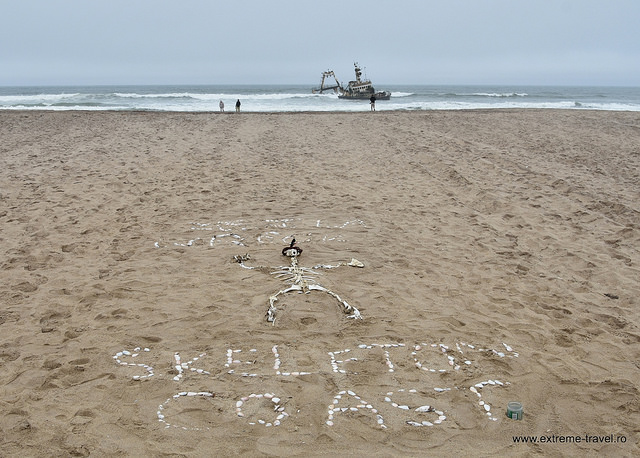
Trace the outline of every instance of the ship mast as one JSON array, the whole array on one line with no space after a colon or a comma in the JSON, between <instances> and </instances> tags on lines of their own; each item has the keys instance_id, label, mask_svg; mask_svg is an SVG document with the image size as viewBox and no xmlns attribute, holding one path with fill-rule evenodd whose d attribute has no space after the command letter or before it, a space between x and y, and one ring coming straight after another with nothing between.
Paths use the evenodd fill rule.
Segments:
<instances>
[{"instance_id":1,"label":"ship mast","mask_svg":"<svg viewBox=\"0 0 640 458\"><path fill-rule=\"evenodd\" d=\"M362 72L357 62L355 62L354 65L355 69L356 81L357 83L361 83L361 78Z\"/></svg>"}]
</instances>

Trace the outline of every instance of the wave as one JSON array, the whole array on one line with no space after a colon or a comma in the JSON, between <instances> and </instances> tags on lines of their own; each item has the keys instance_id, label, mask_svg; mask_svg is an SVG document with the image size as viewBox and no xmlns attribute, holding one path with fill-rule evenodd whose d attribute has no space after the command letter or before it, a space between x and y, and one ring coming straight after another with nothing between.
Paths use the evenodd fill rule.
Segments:
<instances>
[{"instance_id":1,"label":"wave","mask_svg":"<svg viewBox=\"0 0 640 458\"><path fill-rule=\"evenodd\" d=\"M194 98L193 94L187 93L177 93L155 94L150 94L128 93L113 93L112 96L115 97L129 99L143 99L147 98L152 99L164 99L187 98Z\"/></svg>"},{"instance_id":2,"label":"wave","mask_svg":"<svg viewBox=\"0 0 640 458\"><path fill-rule=\"evenodd\" d=\"M185 92L183 93L164 93L152 94L130 93L112 93L113 97L127 99L187 99L207 101L226 99L264 100L275 100L298 99L327 97L330 98L334 97L334 93L328 94L296 93L253 93L249 94L235 93L199 93Z\"/></svg>"},{"instance_id":3,"label":"wave","mask_svg":"<svg viewBox=\"0 0 640 458\"><path fill-rule=\"evenodd\" d=\"M308 85L273 87L268 86L154 86L56 87L0 88L0 110L120 110L202 112L218 111L218 103L221 99L230 107L240 98L244 112L271 112L334 111L340 112L365 111L369 109L368 101L361 103L339 101L336 93L313 94ZM518 109L537 108L626 111L640 111L640 93L635 89L617 90L597 88L540 88L534 87L518 88L506 87L456 86L441 87L435 86L397 86L388 88L392 93L391 101L380 101L378 111L401 110L460 110L514 108Z\"/></svg>"},{"instance_id":4,"label":"wave","mask_svg":"<svg viewBox=\"0 0 640 458\"><path fill-rule=\"evenodd\" d=\"M0 105L19 103L54 103L61 100L77 97L80 93L75 93L71 94L45 94L23 95L0 95Z\"/></svg>"},{"instance_id":5,"label":"wave","mask_svg":"<svg viewBox=\"0 0 640 458\"><path fill-rule=\"evenodd\" d=\"M510 109L552 109L575 110L627 111L640 111L640 105L616 103L589 103L573 101L543 102L518 102L514 101L510 103L482 103L466 102L444 101L429 101L431 102L399 103L387 107L391 110L447 110Z\"/></svg>"},{"instance_id":6,"label":"wave","mask_svg":"<svg viewBox=\"0 0 640 458\"><path fill-rule=\"evenodd\" d=\"M463 92L446 92L444 93L439 93L438 96L444 98L460 98L464 97L477 98L508 98L527 97L530 95L528 93L508 92L471 92L467 93Z\"/></svg>"},{"instance_id":7,"label":"wave","mask_svg":"<svg viewBox=\"0 0 640 458\"><path fill-rule=\"evenodd\" d=\"M471 93L470 96L485 97L510 98L513 97L526 97L530 94L524 93L509 92L503 93L493 93L480 92L476 93Z\"/></svg>"},{"instance_id":8,"label":"wave","mask_svg":"<svg viewBox=\"0 0 640 458\"><path fill-rule=\"evenodd\" d=\"M138 111L149 111L144 109L121 106L111 106L84 104L58 104L54 105L24 105L0 106L0 110L13 110L20 111L24 110L29 111L47 110L48 111L127 111L131 110Z\"/></svg>"},{"instance_id":9,"label":"wave","mask_svg":"<svg viewBox=\"0 0 640 458\"><path fill-rule=\"evenodd\" d=\"M613 103L584 103L567 101L563 102L516 103L502 104L441 101L441 102L412 102L389 104L390 103L380 104L377 111L415 111L448 110L527 109L555 109L578 110L625 111L640 112L640 105ZM192 105L172 105L166 104L155 106L147 106L137 105L133 106L84 103L60 103L56 104L18 104L10 106L0 106L0 110L21 110L36 111L41 110L64 111L82 110L101 111L145 111L168 112L201 112L218 111L217 105L211 104L206 106ZM333 104L323 105L303 103L299 105L273 104L266 103L254 105L246 112L353 112L368 111L369 107L359 103Z\"/></svg>"}]
</instances>

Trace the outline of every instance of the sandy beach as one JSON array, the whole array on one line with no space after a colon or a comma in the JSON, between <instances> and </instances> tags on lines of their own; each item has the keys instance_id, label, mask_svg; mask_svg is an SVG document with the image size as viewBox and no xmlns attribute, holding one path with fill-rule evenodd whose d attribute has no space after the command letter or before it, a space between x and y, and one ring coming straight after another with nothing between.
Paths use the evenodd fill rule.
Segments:
<instances>
[{"instance_id":1,"label":"sandy beach","mask_svg":"<svg viewBox=\"0 0 640 458\"><path fill-rule=\"evenodd\" d=\"M560 110L318 113L0 112L0 456L638 456L640 447L640 113ZM295 269L281 251L295 238L302 251ZM523 403L523 420L508 419L505 408L510 400ZM274 321L266 320L270 302L275 306ZM515 443L525 437L538 443Z\"/></svg>"}]
</instances>

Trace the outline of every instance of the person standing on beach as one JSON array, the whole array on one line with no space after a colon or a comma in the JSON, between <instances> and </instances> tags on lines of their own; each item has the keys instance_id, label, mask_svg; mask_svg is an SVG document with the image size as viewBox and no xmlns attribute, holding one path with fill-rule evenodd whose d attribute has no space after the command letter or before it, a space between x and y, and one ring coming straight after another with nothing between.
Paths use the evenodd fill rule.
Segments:
<instances>
[{"instance_id":1,"label":"person standing on beach","mask_svg":"<svg viewBox=\"0 0 640 458\"><path fill-rule=\"evenodd\" d=\"M219 103L220 112L224 112L224 103L221 99Z\"/></svg>"},{"instance_id":2,"label":"person standing on beach","mask_svg":"<svg viewBox=\"0 0 640 458\"><path fill-rule=\"evenodd\" d=\"M240 100L238 99L235 105L236 112L240 112L240 108L241 104Z\"/></svg>"},{"instance_id":3,"label":"person standing on beach","mask_svg":"<svg viewBox=\"0 0 640 458\"><path fill-rule=\"evenodd\" d=\"M370 99L371 111L375 111L375 105L376 99L375 95L372 95Z\"/></svg>"}]
</instances>

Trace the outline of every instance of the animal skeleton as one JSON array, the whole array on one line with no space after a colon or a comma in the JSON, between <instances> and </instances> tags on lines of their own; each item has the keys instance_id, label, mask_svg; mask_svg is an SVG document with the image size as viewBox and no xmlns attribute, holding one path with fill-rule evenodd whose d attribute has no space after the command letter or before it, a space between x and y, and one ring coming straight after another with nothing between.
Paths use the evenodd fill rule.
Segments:
<instances>
[{"instance_id":1,"label":"animal skeleton","mask_svg":"<svg viewBox=\"0 0 640 458\"><path fill-rule=\"evenodd\" d=\"M298 256L302 250L293 250L293 241L292 246L287 248L283 249L283 255L291 257L291 262L290 266L280 266L270 273L290 284L289 287L278 291L269 297L269 307L266 313L267 321L275 325L276 311L275 303L278 299L278 296L294 291L298 291L307 294L312 291L322 291L334 297L341 305L344 313L348 314L348 318L359 319L363 319L358 309L350 305L337 294L329 289L317 283L315 277L321 273L315 271L320 268L327 269L331 269L343 266L349 266L363 268L364 264L353 257L350 262L341 262L336 265L317 265L313 267L303 267L298 265ZM248 266L243 263L251 258L246 254L244 255L237 255L233 257L243 268L253 270L270 269L262 266Z\"/></svg>"}]
</instances>

